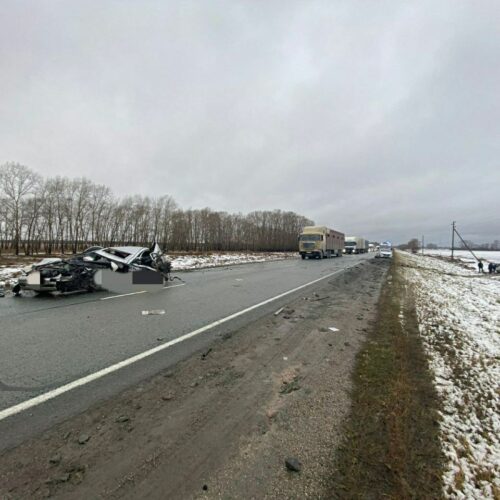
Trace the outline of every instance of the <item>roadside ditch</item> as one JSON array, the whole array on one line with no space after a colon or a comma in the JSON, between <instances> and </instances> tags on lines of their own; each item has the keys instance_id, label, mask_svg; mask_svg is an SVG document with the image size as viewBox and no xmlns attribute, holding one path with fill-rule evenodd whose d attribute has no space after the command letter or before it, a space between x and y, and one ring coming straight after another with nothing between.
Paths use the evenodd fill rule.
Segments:
<instances>
[{"instance_id":1,"label":"roadside ditch","mask_svg":"<svg viewBox=\"0 0 500 500\"><path fill-rule=\"evenodd\" d=\"M396 253L388 273L379 299L378 312L374 326L369 333L365 343L357 355L353 381L351 414L345 428L345 436L336 456L330 496L338 499L373 498L407 499L414 498L442 498L442 476L444 459L439 442L439 417L440 403L433 385L419 331L412 291L405 280L400 267L400 259Z\"/></svg>"}]
</instances>

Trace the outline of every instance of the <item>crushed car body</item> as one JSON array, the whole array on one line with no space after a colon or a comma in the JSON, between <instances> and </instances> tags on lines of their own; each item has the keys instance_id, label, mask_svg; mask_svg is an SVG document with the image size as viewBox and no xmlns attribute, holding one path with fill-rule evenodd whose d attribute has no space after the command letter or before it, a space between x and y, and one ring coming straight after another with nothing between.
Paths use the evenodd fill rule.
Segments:
<instances>
[{"instance_id":1,"label":"crushed car body","mask_svg":"<svg viewBox=\"0 0 500 500\"><path fill-rule=\"evenodd\" d=\"M159 247L156 243L152 248L130 246L118 247L92 247L67 259L55 258L47 258L25 269L12 291L17 295L24 290L30 290L36 292L56 292L65 293L81 291L94 291L107 289L106 283L112 281L108 278L116 274L131 274L133 284L156 283L162 283L170 278L171 262L163 256Z\"/></svg>"}]
</instances>

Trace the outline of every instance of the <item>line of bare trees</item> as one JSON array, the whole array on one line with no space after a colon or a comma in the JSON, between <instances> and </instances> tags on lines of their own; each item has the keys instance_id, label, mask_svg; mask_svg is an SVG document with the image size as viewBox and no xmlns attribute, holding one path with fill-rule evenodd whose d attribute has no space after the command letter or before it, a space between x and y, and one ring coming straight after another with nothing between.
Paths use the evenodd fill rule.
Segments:
<instances>
[{"instance_id":1,"label":"line of bare trees","mask_svg":"<svg viewBox=\"0 0 500 500\"><path fill-rule=\"evenodd\" d=\"M97 245L107 246L128 245L148 246L155 240L165 249L172 251L212 251L216 250L265 251L291 251L297 249L297 236L304 226L314 224L311 220L297 214L278 210L253 212L246 215L214 211L208 208L197 210L182 210L170 196L150 197L136 196L116 197L107 186L96 184L85 178L72 179L59 177L45 179L27 167L10 161L0 166L0 250L30 255L36 253L75 253L87 247Z\"/></svg>"}]
</instances>

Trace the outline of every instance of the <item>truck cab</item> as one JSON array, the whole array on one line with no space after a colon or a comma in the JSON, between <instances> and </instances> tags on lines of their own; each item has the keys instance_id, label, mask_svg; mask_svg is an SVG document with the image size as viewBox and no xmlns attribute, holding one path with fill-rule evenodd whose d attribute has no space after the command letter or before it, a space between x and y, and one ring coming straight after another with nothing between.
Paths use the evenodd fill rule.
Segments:
<instances>
[{"instance_id":1,"label":"truck cab","mask_svg":"<svg viewBox=\"0 0 500 500\"><path fill-rule=\"evenodd\" d=\"M315 258L320 259L335 256L342 256L342 252L344 243L344 234L330 229L324 226L309 226L304 228L299 237L299 252L302 259L309 258Z\"/></svg>"}]
</instances>

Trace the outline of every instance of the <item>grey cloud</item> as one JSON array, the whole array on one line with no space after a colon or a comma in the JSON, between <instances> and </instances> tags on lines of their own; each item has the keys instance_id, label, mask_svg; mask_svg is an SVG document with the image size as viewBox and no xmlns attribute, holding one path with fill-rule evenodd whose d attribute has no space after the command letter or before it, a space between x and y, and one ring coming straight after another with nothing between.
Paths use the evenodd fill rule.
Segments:
<instances>
[{"instance_id":1,"label":"grey cloud","mask_svg":"<svg viewBox=\"0 0 500 500\"><path fill-rule=\"evenodd\" d=\"M402 241L426 233L428 241L447 242L451 220L458 220L467 236L484 241L500 238L499 100L500 10L497 2L426 1L422 2L228 1L207 2L70 2L38 1L4 2L0 40L0 161L16 160L46 175L87 176L112 187L116 193L171 194L183 207L204 207L233 211L279 208L297 211L323 224L376 239Z\"/></svg>"}]
</instances>

